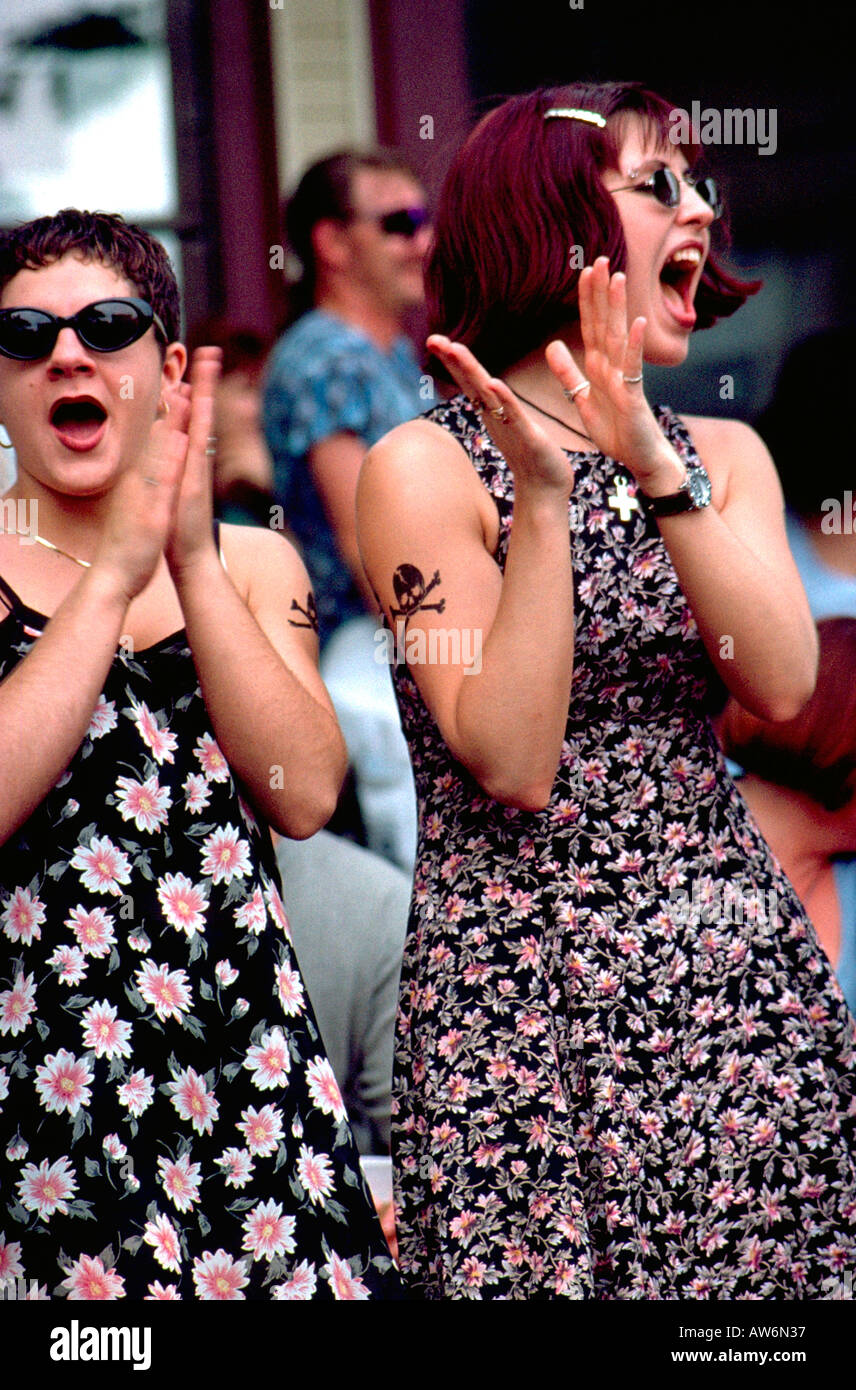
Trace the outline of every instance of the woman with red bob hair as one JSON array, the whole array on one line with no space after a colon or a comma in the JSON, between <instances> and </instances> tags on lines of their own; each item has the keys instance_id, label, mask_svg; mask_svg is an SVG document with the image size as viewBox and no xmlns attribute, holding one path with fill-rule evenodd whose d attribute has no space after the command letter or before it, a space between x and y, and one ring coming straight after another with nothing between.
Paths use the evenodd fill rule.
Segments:
<instances>
[{"instance_id":1,"label":"woman with red bob hair","mask_svg":"<svg viewBox=\"0 0 856 1390\"><path fill-rule=\"evenodd\" d=\"M364 464L357 505L364 564L387 615L378 653L390 658L420 802L420 837L399 1015L394 1147L402 1272L421 1297L660 1299L816 1298L856 1251L854 1024L805 914L728 777L707 716L708 694L721 683L761 718L790 720L810 697L816 676L816 633L784 535L782 497L769 455L752 431L737 421L682 417L646 401L643 363L681 364L692 331L734 311L757 286L742 286L710 260L711 230L721 208L715 184L692 171L697 149L678 144L671 105L637 84L577 85L513 98L481 120L447 175L427 277L434 311L429 351L460 394L378 442ZM770 922L726 917L723 905L764 894L778 904Z\"/></svg>"}]
</instances>

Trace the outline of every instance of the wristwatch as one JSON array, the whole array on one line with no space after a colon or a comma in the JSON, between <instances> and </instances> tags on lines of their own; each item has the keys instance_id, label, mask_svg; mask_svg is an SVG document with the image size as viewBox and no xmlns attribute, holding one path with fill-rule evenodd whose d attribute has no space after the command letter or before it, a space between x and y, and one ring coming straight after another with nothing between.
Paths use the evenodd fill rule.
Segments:
<instances>
[{"instance_id":1,"label":"wristwatch","mask_svg":"<svg viewBox=\"0 0 856 1390\"><path fill-rule=\"evenodd\" d=\"M688 464L687 469L687 476L680 488L673 493L655 497L641 494L655 517L673 516L688 511L702 510L711 503L711 484L706 470L699 464Z\"/></svg>"}]
</instances>

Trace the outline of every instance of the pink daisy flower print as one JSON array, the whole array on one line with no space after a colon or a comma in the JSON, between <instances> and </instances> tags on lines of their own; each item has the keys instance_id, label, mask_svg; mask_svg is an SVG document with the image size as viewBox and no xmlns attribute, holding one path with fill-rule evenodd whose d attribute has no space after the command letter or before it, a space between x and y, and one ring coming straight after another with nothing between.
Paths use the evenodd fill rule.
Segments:
<instances>
[{"instance_id":1,"label":"pink daisy flower print","mask_svg":"<svg viewBox=\"0 0 856 1390\"><path fill-rule=\"evenodd\" d=\"M172 803L171 793L167 787L161 787L154 775L142 783L127 777L118 777L116 785L116 790L120 813L124 821L133 821L138 830L146 832L158 832L168 819L168 809Z\"/></svg>"},{"instance_id":2,"label":"pink daisy flower print","mask_svg":"<svg viewBox=\"0 0 856 1390\"><path fill-rule=\"evenodd\" d=\"M72 867L79 871L82 886L90 892L121 896L120 886L130 883L130 865L126 855L113 844L109 837L92 837L89 847L78 845L70 862Z\"/></svg>"},{"instance_id":3,"label":"pink daisy flower print","mask_svg":"<svg viewBox=\"0 0 856 1390\"><path fill-rule=\"evenodd\" d=\"M176 1161L161 1157L157 1164L160 1181L167 1195L179 1211L187 1211L199 1201L199 1187L201 1180L200 1164L191 1162L187 1155L183 1155Z\"/></svg>"},{"instance_id":4,"label":"pink daisy flower print","mask_svg":"<svg viewBox=\"0 0 856 1390\"><path fill-rule=\"evenodd\" d=\"M339 1301L367 1301L370 1297L369 1289L360 1279L354 1276L347 1262L331 1251L329 1264L322 1268L321 1273L329 1282L335 1299Z\"/></svg>"},{"instance_id":5,"label":"pink daisy flower print","mask_svg":"<svg viewBox=\"0 0 856 1390\"><path fill-rule=\"evenodd\" d=\"M166 1271L181 1274L181 1258L178 1233L170 1220L158 1212L156 1219L147 1221L143 1234L143 1241L153 1247L154 1258Z\"/></svg>"},{"instance_id":6,"label":"pink daisy flower print","mask_svg":"<svg viewBox=\"0 0 856 1390\"><path fill-rule=\"evenodd\" d=\"M165 762L174 763L173 753L177 746L177 738L167 729L161 729L153 715L145 703L134 705L134 722L144 743L149 749L155 762L160 766Z\"/></svg>"},{"instance_id":7,"label":"pink daisy flower print","mask_svg":"<svg viewBox=\"0 0 856 1390\"><path fill-rule=\"evenodd\" d=\"M9 1076L5 1067L0 1067L0 1106L9 1094Z\"/></svg>"},{"instance_id":8,"label":"pink daisy flower print","mask_svg":"<svg viewBox=\"0 0 856 1390\"><path fill-rule=\"evenodd\" d=\"M227 1301L244 1300L245 1296L242 1291L249 1282L243 1261L235 1261L225 1250L219 1249L215 1253L203 1252L203 1257L194 1259L193 1279L197 1297L203 1301Z\"/></svg>"},{"instance_id":9,"label":"pink daisy flower print","mask_svg":"<svg viewBox=\"0 0 856 1390\"><path fill-rule=\"evenodd\" d=\"M107 702L103 693L99 697L91 717L87 732L87 736L93 741L101 738L116 727L118 722L114 701Z\"/></svg>"},{"instance_id":10,"label":"pink daisy flower print","mask_svg":"<svg viewBox=\"0 0 856 1390\"><path fill-rule=\"evenodd\" d=\"M3 932L14 942L20 942L24 945L30 945L34 939L41 939L41 926L45 920L45 906L29 888L19 886L15 888L0 918L3 924Z\"/></svg>"},{"instance_id":11,"label":"pink daisy flower print","mask_svg":"<svg viewBox=\"0 0 856 1390\"><path fill-rule=\"evenodd\" d=\"M323 1113L332 1114L338 1124L345 1118L346 1112L336 1080L329 1061L325 1058L317 1058L308 1065L306 1073L309 1090L315 1104Z\"/></svg>"},{"instance_id":12,"label":"pink daisy flower print","mask_svg":"<svg viewBox=\"0 0 856 1390\"><path fill-rule=\"evenodd\" d=\"M87 972L87 965L86 958L82 950L77 946L58 946L46 962L56 970L60 984L72 986L78 984L85 976Z\"/></svg>"},{"instance_id":13,"label":"pink daisy flower print","mask_svg":"<svg viewBox=\"0 0 856 1390\"><path fill-rule=\"evenodd\" d=\"M140 1069L132 1073L127 1081L117 1087L117 1097L120 1104L127 1109L136 1118L143 1114L152 1102L154 1098L153 1078Z\"/></svg>"},{"instance_id":14,"label":"pink daisy flower print","mask_svg":"<svg viewBox=\"0 0 856 1390\"><path fill-rule=\"evenodd\" d=\"M259 1045L251 1046L244 1061L243 1066L253 1073L252 1080L259 1089L273 1089L286 1084L291 1065L288 1043L280 1028L276 1027L271 1031L264 1034Z\"/></svg>"},{"instance_id":15,"label":"pink daisy flower print","mask_svg":"<svg viewBox=\"0 0 856 1390\"><path fill-rule=\"evenodd\" d=\"M278 966L275 972L276 989L284 1013L288 1016L298 1016L304 1011L305 1001L302 982L299 973L286 964Z\"/></svg>"},{"instance_id":16,"label":"pink daisy flower print","mask_svg":"<svg viewBox=\"0 0 856 1390\"><path fill-rule=\"evenodd\" d=\"M281 897L275 885L269 884L265 890L265 900L272 917L276 924L290 942L291 940L291 930Z\"/></svg>"},{"instance_id":17,"label":"pink daisy flower print","mask_svg":"<svg viewBox=\"0 0 856 1390\"><path fill-rule=\"evenodd\" d=\"M6 1241L5 1232L0 1232L0 1287L8 1280L21 1276L24 1272L23 1266L20 1261L21 1247L19 1242L10 1243Z\"/></svg>"},{"instance_id":18,"label":"pink daisy flower print","mask_svg":"<svg viewBox=\"0 0 856 1390\"><path fill-rule=\"evenodd\" d=\"M117 1010L106 1001L88 1007L81 1017L84 1047L94 1050L96 1058L104 1057L111 1058L117 1056L130 1057L132 1027L130 1023L117 1018Z\"/></svg>"},{"instance_id":19,"label":"pink daisy flower print","mask_svg":"<svg viewBox=\"0 0 856 1390\"><path fill-rule=\"evenodd\" d=\"M178 930L183 930L189 938L197 931L204 932L205 928L204 914L208 907L208 898L201 885L194 885L190 879L182 873L174 874L170 873L157 880L157 892L164 916L169 924Z\"/></svg>"},{"instance_id":20,"label":"pink daisy flower print","mask_svg":"<svg viewBox=\"0 0 856 1390\"><path fill-rule=\"evenodd\" d=\"M264 929L267 921L264 903L260 889L256 887L250 900L235 910L234 915L236 926L249 932L254 935L259 935Z\"/></svg>"},{"instance_id":21,"label":"pink daisy flower print","mask_svg":"<svg viewBox=\"0 0 856 1390\"><path fill-rule=\"evenodd\" d=\"M188 978L184 970L170 971L166 964L160 965L147 958L134 975L139 992L144 1001L154 1008L157 1018L162 1022L170 1018L180 1019L182 1013L189 1011L191 1000L191 992L187 982Z\"/></svg>"},{"instance_id":22,"label":"pink daisy flower print","mask_svg":"<svg viewBox=\"0 0 856 1390\"><path fill-rule=\"evenodd\" d=\"M210 782L219 783L228 782L230 775L229 766L216 741L210 734L206 733L199 738L194 749L194 753L202 768L205 779Z\"/></svg>"},{"instance_id":23,"label":"pink daisy flower print","mask_svg":"<svg viewBox=\"0 0 856 1390\"><path fill-rule=\"evenodd\" d=\"M230 824L216 830L205 839L202 846L203 855L201 869L202 875L211 878L214 884L224 883L229 884L236 877L246 877L251 871L251 865L248 842L240 839L239 832L236 828Z\"/></svg>"},{"instance_id":24,"label":"pink daisy flower print","mask_svg":"<svg viewBox=\"0 0 856 1390\"><path fill-rule=\"evenodd\" d=\"M193 1128L198 1134L211 1133L219 1112L219 1104L212 1094L207 1088L203 1079L191 1067L180 1072L177 1079L170 1083L173 1093L172 1102L181 1119L191 1122Z\"/></svg>"},{"instance_id":25,"label":"pink daisy flower print","mask_svg":"<svg viewBox=\"0 0 856 1390\"><path fill-rule=\"evenodd\" d=\"M66 1277L62 1282L68 1289L68 1301L112 1301L125 1296L124 1285L124 1278L111 1269L106 1269L101 1258L83 1255L71 1265Z\"/></svg>"},{"instance_id":26,"label":"pink daisy flower print","mask_svg":"<svg viewBox=\"0 0 856 1390\"><path fill-rule=\"evenodd\" d=\"M291 1253L295 1248L294 1233L296 1222L294 1217L283 1215L282 1205L271 1199L264 1203L258 1203L248 1214L243 1224L243 1248L250 1253L254 1261L263 1258L269 1261L276 1257Z\"/></svg>"},{"instance_id":27,"label":"pink daisy flower print","mask_svg":"<svg viewBox=\"0 0 856 1390\"><path fill-rule=\"evenodd\" d=\"M88 1106L91 1099L90 1087L94 1078L85 1059L79 1059L62 1048L57 1054L47 1055L44 1063L36 1068L36 1088L42 1103L49 1112L60 1113L66 1111L73 1117L82 1106Z\"/></svg>"},{"instance_id":28,"label":"pink daisy flower print","mask_svg":"<svg viewBox=\"0 0 856 1390\"><path fill-rule=\"evenodd\" d=\"M218 1165L224 1169L226 1185L238 1188L244 1187L251 1179L254 1168L252 1157L247 1150L230 1147L216 1161Z\"/></svg>"},{"instance_id":29,"label":"pink daisy flower print","mask_svg":"<svg viewBox=\"0 0 856 1390\"><path fill-rule=\"evenodd\" d=\"M154 1281L148 1285L148 1291L143 1301L181 1301L181 1297L176 1284L172 1284L162 1285L160 1281Z\"/></svg>"},{"instance_id":30,"label":"pink daisy flower print","mask_svg":"<svg viewBox=\"0 0 856 1390\"><path fill-rule=\"evenodd\" d=\"M69 917L65 921L65 925L71 928L76 938L78 946L83 953L94 958L106 957L116 942L113 918L104 908L96 907L90 910L79 906L71 910Z\"/></svg>"},{"instance_id":31,"label":"pink daisy flower print","mask_svg":"<svg viewBox=\"0 0 856 1390\"><path fill-rule=\"evenodd\" d=\"M280 1141L284 1136L282 1112L272 1105L267 1105L258 1111L253 1107L248 1107L242 1114L242 1123L238 1123L236 1127L244 1134L247 1147L252 1155L266 1158L275 1152Z\"/></svg>"},{"instance_id":32,"label":"pink daisy flower print","mask_svg":"<svg viewBox=\"0 0 856 1390\"><path fill-rule=\"evenodd\" d=\"M211 795L208 782L203 775L190 773L181 787L185 794L185 807L189 814L197 814L207 807L211 799Z\"/></svg>"},{"instance_id":33,"label":"pink daisy flower print","mask_svg":"<svg viewBox=\"0 0 856 1390\"><path fill-rule=\"evenodd\" d=\"M317 1154L305 1144L301 1146L297 1164L297 1170L299 1181L313 1204L319 1203L323 1205L326 1198L333 1190L333 1171L328 1156L324 1154Z\"/></svg>"},{"instance_id":34,"label":"pink daisy flower print","mask_svg":"<svg viewBox=\"0 0 856 1390\"><path fill-rule=\"evenodd\" d=\"M4 1035L8 1033L15 1036L26 1028L35 1009L35 999L36 995L34 977L19 971L15 979L13 989L0 993L0 1034Z\"/></svg>"},{"instance_id":35,"label":"pink daisy flower print","mask_svg":"<svg viewBox=\"0 0 856 1390\"><path fill-rule=\"evenodd\" d=\"M273 1298L277 1301L307 1301L313 1298L317 1285L317 1280L314 1267L305 1259L293 1271L289 1279L278 1285L273 1290Z\"/></svg>"}]
</instances>

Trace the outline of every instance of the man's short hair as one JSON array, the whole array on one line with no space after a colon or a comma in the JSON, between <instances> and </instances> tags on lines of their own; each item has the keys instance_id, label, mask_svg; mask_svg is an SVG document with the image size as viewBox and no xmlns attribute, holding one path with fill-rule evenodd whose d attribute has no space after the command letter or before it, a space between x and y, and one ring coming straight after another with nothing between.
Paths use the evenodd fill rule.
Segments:
<instances>
[{"instance_id":1,"label":"man's short hair","mask_svg":"<svg viewBox=\"0 0 856 1390\"><path fill-rule=\"evenodd\" d=\"M300 286L305 296L311 300L317 271L312 243L312 231L320 221L330 219L346 223L354 216L353 186L355 175L362 170L401 174L418 183L419 179L405 162L392 151L345 149L333 153L314 163L305 171L293 193L284 205L283 215L285 236L289 247L302 263L303 275Z\"/></svg>"}]
</instances>

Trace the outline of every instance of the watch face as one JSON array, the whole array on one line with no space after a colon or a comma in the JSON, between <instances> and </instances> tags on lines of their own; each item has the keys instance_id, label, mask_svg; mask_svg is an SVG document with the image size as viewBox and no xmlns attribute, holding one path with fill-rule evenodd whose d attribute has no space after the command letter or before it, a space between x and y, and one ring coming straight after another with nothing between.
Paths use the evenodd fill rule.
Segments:
<instances>
[{"instance_id":1,"label":"watch face","mask_svg":"<svg viewBox=\"0 0 856 1390\"><path fill-rule=\"evenodd\" d=\"M694 507L699 508L707 506L711 499L711 484L706 472L701 468L693 468L689 470L686 487Z\"/></svg>"}]
</instances>

